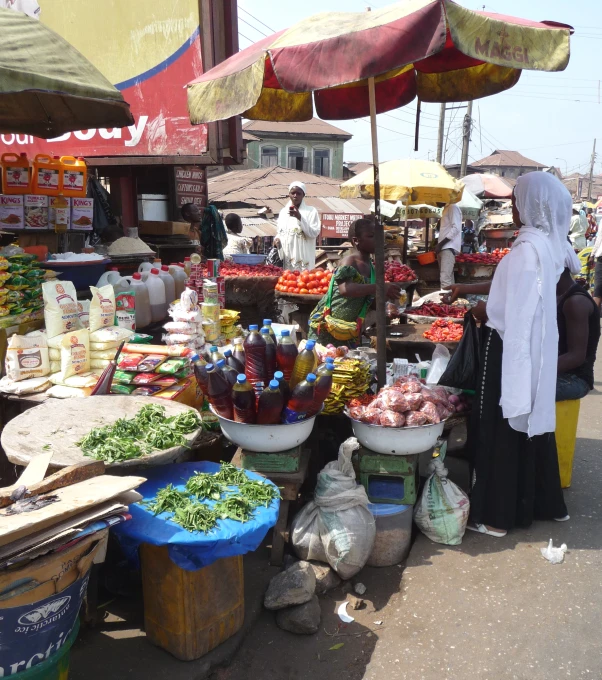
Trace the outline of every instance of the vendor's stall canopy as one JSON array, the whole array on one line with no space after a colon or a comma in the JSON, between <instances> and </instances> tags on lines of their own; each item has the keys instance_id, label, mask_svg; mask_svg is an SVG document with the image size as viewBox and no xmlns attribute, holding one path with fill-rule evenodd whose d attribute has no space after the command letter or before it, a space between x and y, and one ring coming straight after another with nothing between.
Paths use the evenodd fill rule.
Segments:
<instances>
[{"instance_id":1,"label":"vendor's stall canopy","mask_svg":"<svg viewBox=\"0 0 602 680\"><path fill-rule=\"evenodd\" d=\"M0 133L19 133L45 138L53 138L69 131L102 128L124 127L134 123L129 107L118 90L80 53L66 41L40 22L14 10L0 8Z\"/></svg>"},{"instance_id":2,"label":"vendor's stall canopy","mask_svg":"<svg viewBox=\"0 0 602 680\"><path fill-rule=\"evenodd\" d=\"M451 176L441 164L429 161L410 159L388 161L380 164L380 183L381 199L391 201L400 201L405 204L426 204L430 205L456 203L461 199L464 186L462 182ZM374 168L370 168L343 183L340 190L340 198L374 197Z\"/></svg>"},{"instance_id":3,"label":"vendor's stall canopy","mask_svg":"<svg viewBox=\"0 0 602 680\"><path fill-rule=\"evenodd\" d=\"M461 180L468 189L476 196L480 198L510 198L512 195L512 187L502 178L492 174L486 173L479 174L467 175Z\"/></svg>"},{"instance_id":4,"label":"vendor's stall canopy","mask_svg":"<svg viewBox=\"0 0 602 680\"><path fill-rule=\"evenodd\" d=\"M404 106L417 97L424 102L458 102L477 99L507 90L517 83L523 70L562 71L568 63L571 27L553 22L536 22L518 18L466 9L450 0L407 0L368 12L327 12L304 19L290 28L269 36L234 55L189 84L188 99L190 118L193 124L207 123L240 114L252 119L279 121L304 121L312 118L314 106L319 117L329 120L364 117L369 114L368 77L376 78L376 110L380 113Z\"/></svg>"},{"instance_id":5,"label":"vendor's stall canopy","mask_svg":"<svg viewBox=\"0 0 602 680\"><path fill-rule=\"evenodd\" d=\"M381 201L381 214L388 219L398 219L405 220L407 215L407 220L420 220L430 218L440 218L442 213L442 208L424 204L419 204L407 206L407 211L405 205L400 201L393 203L386 201ZM373 202L370 207L371 213L375 213L375 203Z\"/></svg>"},{"instance_id":6,"label":"vendor's stall canopy","mask_svg":"<svg viewBox=\"0 0 602 680\"><path fill-rule=\"evenodd\" d=\"M483 207L484 203L465 186L461 200L457 203L461 210L464 219L477 219Z\"/></svg>"}]
</instances>

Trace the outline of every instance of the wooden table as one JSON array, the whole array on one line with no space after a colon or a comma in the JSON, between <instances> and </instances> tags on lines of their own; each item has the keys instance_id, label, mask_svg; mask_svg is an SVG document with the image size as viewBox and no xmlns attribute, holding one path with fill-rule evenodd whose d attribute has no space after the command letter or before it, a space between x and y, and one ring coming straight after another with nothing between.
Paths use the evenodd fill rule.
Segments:
<instances>
[{"instance_id":1,"label":"wooden table","mask_svg":"<svg viewBox=\"0 0 602 680\"><path fill-rule=\"evenodd\" d=\"M280 508L277 522L274 527L270 563L276 566L282 565L283 559L284 545L288 538L287 534L288 518L289 509L291 501L296 501L301 487L307 476L311 450L303 449L300 461L299 471L292 473L283 473L279 472L269 473L258 473L270 480L280 488L281 494ZM238 448L232 460L233 465L241 467L241 457L242 449Z\"/></svg>"},{"instance_id":2,"label":"wooden table","mask_svg":"<svg viewBox=\"0 0 602 680\"><path fill-rule=\"evenodd\" d=\"M457 348L459 342L454 342L436 343L423 337L423 333L430 328L432 324L403 324L387 326L387 358L389 361L393 358L405 358L412 363L416 362L416 355L418 352L422 360L431 360L436 344L442 344L448 348L452 355ZM376 348L376 334L370 336L371 347ZM403 335L397 336L391 335L392 332L398 332Z\"/></svg>"},{"instance_id":3,"label":"wooden table","mask_svg":"<svg viewBox=\"0 0 602 680\"><path fill-rule=\"evenodd\" d=\"M5 425L1 437L1 444L10 462L24 467L36 456L51 450L54 454L49 467L50 473L67 466L89 461L76 443L92 429L115 422L119 418L132 417L145 405L152 403L164 406L168 416L192 410L188 406L175 402L157 398L112 395L62 399L49 399L17 416ZM187 447L174 447L169 449L108 466L110 472L116 473L120 470L178 462L188 459L191 450ZM202 430L200 429L185 437L190 447Z\"/></svg>"}]
</instances>

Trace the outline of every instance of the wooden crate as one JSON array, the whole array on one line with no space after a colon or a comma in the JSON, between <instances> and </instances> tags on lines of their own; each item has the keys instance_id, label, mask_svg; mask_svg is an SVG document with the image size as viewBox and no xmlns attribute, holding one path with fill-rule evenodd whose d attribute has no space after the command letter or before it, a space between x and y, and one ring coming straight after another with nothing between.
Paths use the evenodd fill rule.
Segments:
<instances>
[{"instance_id":1,"label":"wooden crate","mask_svg":"<svg viewBox=\"0 0 602 680\"><path fill-rule=\"evenodd\" d=\"M190 225L184 222L160 221L143 221L145 220L139 222L138 230L140 234L147 235L164 235L168 236L179 235L189 235Z\"/></svg>"}]
</instances>

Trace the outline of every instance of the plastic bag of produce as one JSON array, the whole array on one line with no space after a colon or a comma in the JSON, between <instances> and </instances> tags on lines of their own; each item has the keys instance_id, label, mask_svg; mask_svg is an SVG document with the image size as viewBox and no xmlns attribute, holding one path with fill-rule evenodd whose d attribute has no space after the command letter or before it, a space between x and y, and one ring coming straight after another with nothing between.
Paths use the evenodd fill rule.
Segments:
<instances>
[{"instance_id":1,"label":"plastic bag of produce","mask_svg":"<svg viewBox=\"0 0 602 680\"><path fill-rule=\"evenodd\" d=\"M399 428L405 426L405 418L402 413L396 412L391 410L387 410L382 412L380 419L380 425L384 427L390 427Z\"/></svg>"},{"instance_id":2,"label":"plastic bag of produce","mask_svg":"<svg viewBox=\"0 0 602 680\"><path fill-rule=\"evenodd\" d=\"M438 383L441 376L444 372L450 360L450 353L447 347L441 344L437 344L433 353L430 367L427 372L426 381L429 385Z\"/></svg>"},{"instance_id":3,"label":"plastic bag of produce","mask_svg":"<svg viewBox=\"0 0 602 680\"><path fill-rule=\"evenodd\" d=\"M467 311L464 317L464 329L462 338L459 343L456 351L450 360L444 372L439 379L439 385L474 390L477 384L479 366L480 344L480 333L471 311Z\"/></svg>"},{"instance_id":4,"label":"plastic bag of produce","mask_svg":"<svg viewBox=\"0 0 602 680\"><path fill-rule=\"evenodd\" d=\"M434 542L449 545L459 545L462 541L468 519L470 506L469 499L460 488L447 478L447 470L444 465L442 455L432 459L429 465L430 475L424 487L422 494L415 507L414 514L414 519L417 525L424 534ZM440 448L444 455L447 444L446 443Z\"/></svg>"},{"instance_id":5,"label":"plastic bag of produce","mask_svg":"<svg viewBox=\"0 0 602 680\"><path fill-rule=\"evenodd\" d=\"M354 470L351 461L352 452L360 446L355 438L349 438L341 445L337 461L327 464L319 474L314 500L306 505L296 516L292 525L292 543L295 551L301 559L327 562L343 580L351 578L362 569L371 554L376 532L373 515L368 509L368 499L364 488L356 483Z\"/></svg>"}]
</instances>

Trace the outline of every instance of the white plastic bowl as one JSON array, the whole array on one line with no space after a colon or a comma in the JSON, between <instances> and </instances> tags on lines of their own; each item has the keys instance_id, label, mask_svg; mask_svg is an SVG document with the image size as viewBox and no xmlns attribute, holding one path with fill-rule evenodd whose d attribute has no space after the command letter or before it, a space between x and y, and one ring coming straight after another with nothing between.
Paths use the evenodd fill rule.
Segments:
<instances>
[{"instance_id":1,"label":"white plastic bowl","mask_svg":"<svg viewBox=\"0 0 602 680\"><path fill-rule=\"evenodd\" d=\"M313 429L316 416L295 424L257 425L240 423L221 417L210 407L218 419L223 433L231 441L238 446L250 451L268 453L286 451L302 444L309 438Z\"/></svg>"},{"instance_id":2,"label":"white plastic bowl","mask_svg":"<svg viewBox=\"0 0 602 680\"><path fill-rule=\"evenodd\" d=\"M433 447L443 432L444 426L444 421L440 423L414 427L390 428L364 423L354 419L346 412L351 421L354 434L362 446L376 453L395 455L410 455L424 452Z\"/></svg>"}]
</instances>

